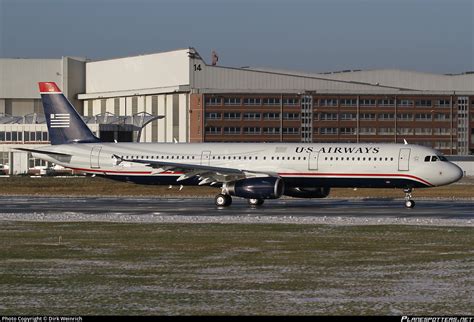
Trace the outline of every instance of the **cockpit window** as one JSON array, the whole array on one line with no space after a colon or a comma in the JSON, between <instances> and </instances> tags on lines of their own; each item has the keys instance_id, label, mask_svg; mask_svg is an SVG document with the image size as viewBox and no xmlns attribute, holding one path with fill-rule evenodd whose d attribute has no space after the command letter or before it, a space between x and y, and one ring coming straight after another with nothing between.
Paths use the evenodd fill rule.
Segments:
<instances>
[{"instance_id":1,"label":"cockpit window","mask_svg":"<svg viewBox=\"0 0 474 322\"><path fill-rule=\"evenodd\" d=\"M432 158L430 156L426 156L424 160L426 162L430 162L430 158Z\"/></svg>"},{"instance_id":2,"label":"cockpit window","mask_svg":"<svg viewBox=\"0 0 474 322\"><path fill-rule=\"evenodd\" d=\"M447 162L448 161L446 157L441 155L436 156L438 157L440 161L444 161Z\"/></svg>"},{"instance_id":3,"label":"cockpit window","mask_svg":"<svg viewBox=\"0 0 474 322\"><path fill-rule=\"evenodd\" d=\"M431 159L432 162L438 161L438 157L436 156L432 156Z\"/></svg>"}]
</instances>

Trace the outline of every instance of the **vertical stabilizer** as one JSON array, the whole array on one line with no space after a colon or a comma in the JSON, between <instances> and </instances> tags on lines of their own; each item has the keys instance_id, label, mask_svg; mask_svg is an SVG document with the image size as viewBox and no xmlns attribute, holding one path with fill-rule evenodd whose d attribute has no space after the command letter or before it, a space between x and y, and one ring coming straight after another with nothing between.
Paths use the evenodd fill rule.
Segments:
<instances>
[{"instance_id":1,"label":"vertical stabilizer","mask_svg":"<svg viewBox=\"0 0 474 322\"><path fill-rule=\"evenodd\" d=\"M94 135L73 106L67 99L58 87L54 82L40 82L39 87L50 139L52 145L75 143L91 143L100 142L100 140Z\"/></svg>"}]
</instances>

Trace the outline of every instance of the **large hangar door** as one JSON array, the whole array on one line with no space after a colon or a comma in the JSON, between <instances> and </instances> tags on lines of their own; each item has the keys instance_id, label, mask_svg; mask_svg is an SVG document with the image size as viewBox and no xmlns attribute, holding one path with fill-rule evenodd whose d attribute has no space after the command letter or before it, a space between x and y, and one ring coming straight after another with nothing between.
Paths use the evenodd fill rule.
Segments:
<instances>
[{"instance_id":1,"label":"large hangar door","mask_svg":"<svg viewBox=\"0 0 474 322\"><path fill-rule=\"evenodd\" d=\"M102 147L103 146L94 146L91 151L90 158L90 165L92 169L96 168L100 168L99 157L100 159L100 154Z\"/></svg>"}]
</instances>

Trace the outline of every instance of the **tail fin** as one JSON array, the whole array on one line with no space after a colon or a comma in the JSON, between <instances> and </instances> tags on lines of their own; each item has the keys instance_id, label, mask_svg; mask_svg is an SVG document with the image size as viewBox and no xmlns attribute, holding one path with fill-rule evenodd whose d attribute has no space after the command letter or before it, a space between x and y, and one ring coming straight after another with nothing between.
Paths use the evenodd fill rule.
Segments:
<instances>
[{"instance_id":1,"label":"tail fin","mask_svg":"<svg viewBox=\"0 0 474 322\"><path fill-rule=\"evenodd\" d=\"M49 133L50 140L52 145L66 144L71 143L91 143L100 142L100 140L94 135L73 106L66 98L58 87L54 82L40 82L39 87L43 106Z\"/></svg>"}]
</instances>

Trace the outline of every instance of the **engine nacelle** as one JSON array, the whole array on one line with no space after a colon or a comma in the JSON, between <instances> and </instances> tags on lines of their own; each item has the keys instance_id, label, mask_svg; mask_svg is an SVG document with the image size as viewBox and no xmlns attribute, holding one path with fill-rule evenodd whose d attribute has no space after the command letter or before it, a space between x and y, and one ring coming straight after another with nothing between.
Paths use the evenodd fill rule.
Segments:
<instances>
[{"instance_id":1,"label":"engine nacelle","mask_svg":"<svg viewBox=\"0 0 474 322\"><path fill-rule=\"evenodd\" d=\"M284 186L283 182L280 178L270 177L260 177L254 178L244 179L228 183L226 186L228 194L235 196L250 199L277 199L282 195L284 190Z\"/></svg>"},{"instance_id":2,"label":"engine nacelle","mask_svg":"<svg viewBox=\"0 0 474 322\"><path fill-rule=\"evenodd\" d=\"M328 196L330 192L330 187L285 187L284 191L284 195L285 195L298 198L324 198Z\"/></svg>"}]
</instances>

